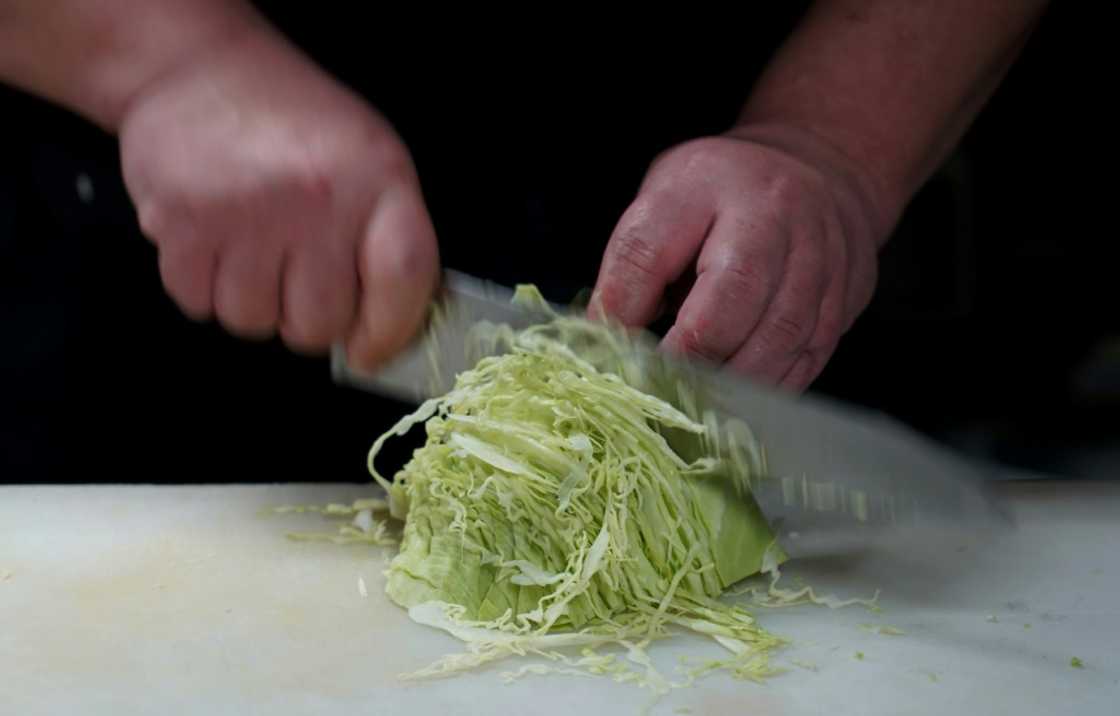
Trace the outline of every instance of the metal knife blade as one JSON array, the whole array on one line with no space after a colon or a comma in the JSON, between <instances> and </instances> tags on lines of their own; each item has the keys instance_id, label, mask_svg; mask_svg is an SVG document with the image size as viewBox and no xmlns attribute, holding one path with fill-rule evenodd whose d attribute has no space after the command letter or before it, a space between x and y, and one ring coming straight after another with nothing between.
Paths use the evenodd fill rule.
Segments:
<instances>
[{"instance_id":1,"label":"metal knife blade","mask_svg":"<svg viewBox=\"0 0 1120 716\"><path fill-rule=\"evenodd\" d=\"M425 330L418 340L388 364L372 374L351 368L341 346L334 346L331 357L332 376L335 382L406 401L420 402L428 398L444 394L451 389L458 374L473 367L482 356L469 348L468 336L473 327L484 321L496 324L507 324L516 329L527 327L544 318L511 303L515 291L508 288L448 269L444 273L435 308Z\"/></svg>"},{"instance_id":2,"label":"metal knife blade","mask_svg":"<svg viewBox=\"0 0 1120 716\"><path fill-rule=\"evenodd\" d=\"M664 353L647 336L635 335L626 343L625 370L628 376L658 376L658 380L646 380L643 388L673 402L686 387L691 396L704 396L700 408L744 421L764 448L768 478L752 484L752 491L764 514L783 533L788 550L799 554L833 550L880 527L909 526L944 535L945 530L986 529L1001 520L997 506L986 486L986 468L952 453L887 416L809 395L796 398L702 363L680 360ZM509 303L514 291L449 270L445 278L436 314L421 340L375 375L352 371L341 348L331 355L335 382L415 402L449 391L459 373L472 367L483 356L468 350L468 333L478 322L506 323L517 330L544 318Z\"/></svg>"}]
</instances>

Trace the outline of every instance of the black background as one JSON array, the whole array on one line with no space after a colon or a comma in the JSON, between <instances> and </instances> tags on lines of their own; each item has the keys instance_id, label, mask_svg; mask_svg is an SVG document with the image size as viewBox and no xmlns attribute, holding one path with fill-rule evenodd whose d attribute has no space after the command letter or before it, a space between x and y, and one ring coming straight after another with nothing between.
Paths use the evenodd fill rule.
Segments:
<instances>
[{"instance_id":1,"label":"black background","mask_svg":"<svg viewBox=\"0 0 1120 716\"><path fill-rule=\"evenodd\" d=\"M1085 78L1098 69L1084 18L1068 5L1050 10L1020 60L955 154L915 201L882 257L881 284L872 308L845 339L815 390L888 411L942 441L1020 466L1087 476L1116 476L1120 356L1087 364L1099 347L1120 334L1110 206L1093 187L1116 185L1096 125L1101 91ZM115 141L75 116L15 91L0 89L0 482L364 480L364 455L372 440L409 407L331 385L326 361L296 357L275 343L248 343L183 319L160 288L153 249L140 236L118 172ZM678 17L650 15L643 24L602 27L515 18L433 24L423 17L371 20L352 12L317 10L269 7L272 18L320 63L370 99L396 125L415 156L447 265L506 283L533 282L558 301L593 283L604 243L654 154L681 140L725 129L742 102L757 71L798 18L796 4L757 12L746 20L713 15L692 25ZM95 195L85 203L75 188L80 174L89 177Z\"/></svg>"}]
</instances>

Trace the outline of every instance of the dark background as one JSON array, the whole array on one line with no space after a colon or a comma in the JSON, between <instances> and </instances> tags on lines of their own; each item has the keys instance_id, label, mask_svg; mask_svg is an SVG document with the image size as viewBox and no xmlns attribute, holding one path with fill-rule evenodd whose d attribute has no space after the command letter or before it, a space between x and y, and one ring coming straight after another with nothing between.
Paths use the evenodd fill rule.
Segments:
<instances>
[{"instance_id":1,"label":"dark background","mask_svg":"<svg viewBox=\"0 0 1120 716\"><path fill-rule=\"evenodd\" d=\"M947 165L918 196L882 257L881 282L872 307L843 342L815 390L883 410L954 446L1029 469L1090 477L1120 476L1120 331L1110 204L1090 197L1106 163L1081 79L1094 61L1083 18L1065 4L1051 9L1012 72ZM115 142L77 117L12 90L0 92L0 482L365 480L364 455L373 439L409 407L331 385L326 361L295 357L275 343L247 343L183 319L160 288L153 249L140 236L120 179ZM506 283L537 282L551 299L566 300L593 283L604 243L654 154L681 140L725 129L749 90L752 78L797 19L798 6L779 4L738 23L724 17L692 27L677 17L650 17L648 26L590 32L550 23L486 24L436 31L420 18L383 24L372 42L369 22L341 11L269 9L273 19L317 60L387 113L414 153L447 265Z\"/></svg>"}]
</instances>

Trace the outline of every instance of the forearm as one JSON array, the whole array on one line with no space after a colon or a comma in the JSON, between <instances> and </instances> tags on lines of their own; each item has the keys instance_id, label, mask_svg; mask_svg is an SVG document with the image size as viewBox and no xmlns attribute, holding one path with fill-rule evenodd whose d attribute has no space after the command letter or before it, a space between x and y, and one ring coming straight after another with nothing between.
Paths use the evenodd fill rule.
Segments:
<instances>
[{"instance_id":1,"label":"forearm","mask_svg":"<svg viewBox=\"0 0 1120 716\"><path fill-rule=\"evenodd\" d=\"M737 132L772 133L779 144L789 132L804 134L841 157L858 173L885 233L914 193L947 156L1013 62L1045 5L1044 0L911 0L818 0L760 79L742 113Z\"/></svg>"},{"instance_id":2,"label":"forearm","mask_svg":"<svg viewBox=\"0 0 1120 716\"><path fill-rule=\"evenodd\" d=\"M116 129L130 101L147 86L183 63L186 59L240 34L266 25L246 1L236 0L104 0L94 3L87 0L0 0L0 80L20 87L72 109L111 131Z\"/></svg>"}]
</instances>

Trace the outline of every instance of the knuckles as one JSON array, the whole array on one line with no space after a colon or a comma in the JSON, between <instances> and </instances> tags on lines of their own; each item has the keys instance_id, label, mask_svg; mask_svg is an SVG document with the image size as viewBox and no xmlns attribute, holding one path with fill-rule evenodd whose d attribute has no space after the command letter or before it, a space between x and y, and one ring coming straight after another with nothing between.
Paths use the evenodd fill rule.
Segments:
<instances>
[{"instance_id":1,"label":"knuckles","mask_svg":"<svg viewBox=\"0 0 1120 716\"><path fill-rule=\"evenodd\" d=\"M663 258L663 248L656 243L650 240L643 226L639 224L631 224L620 231L614 238L611 249L615 260L627 269L626 274L637 274L640 279L653 278L657 273L657 268Z\"/></svg>"}]
</instances>

